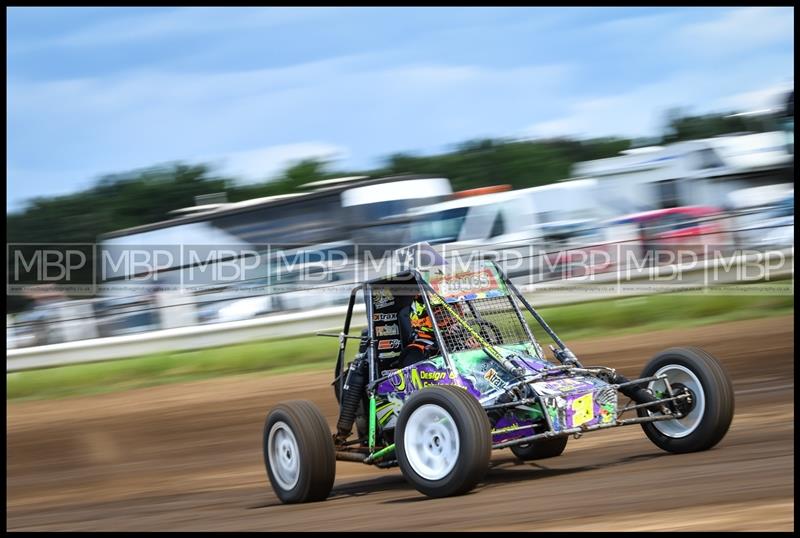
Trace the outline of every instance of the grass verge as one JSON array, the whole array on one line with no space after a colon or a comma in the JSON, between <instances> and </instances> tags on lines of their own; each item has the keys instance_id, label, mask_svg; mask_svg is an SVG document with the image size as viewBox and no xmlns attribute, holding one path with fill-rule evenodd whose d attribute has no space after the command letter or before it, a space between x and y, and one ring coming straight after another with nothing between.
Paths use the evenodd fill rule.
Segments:
<instances>
[{"instance_id":1,"label":"grass verge","mask_svg":"<svg viewBox=\"0 0 800 538\"><path fill-rule=\"evenodd\" d=\"M306 337L257 342L191 351L164 353L128 359L20 372L7 374L7 400L19 400L54 398L108 392L175 382L257 372L266 374L333 367L338 343L334 338ZM551 327L567 342L576 339L709 324L730 321L792 314L794 295L763 292L759 295L746 293L746 284L734 287L744 293L714 294L666 294L606 300L542 308L541 313ZM786 281L758 285L764 288L786 289ZM530 323L537 335L543 335L534 323Z\"/></svg>"}]
</instances>

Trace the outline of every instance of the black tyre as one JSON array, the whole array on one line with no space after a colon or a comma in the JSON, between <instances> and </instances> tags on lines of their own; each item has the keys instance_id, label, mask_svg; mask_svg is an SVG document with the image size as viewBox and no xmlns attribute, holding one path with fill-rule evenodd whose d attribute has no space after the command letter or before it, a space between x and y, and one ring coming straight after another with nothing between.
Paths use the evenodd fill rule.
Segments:
<instances>
[{"instance_id":1,"label":"black tyre","mask_svg":"<svg viewBox=\"0 0 800 538\"><path fill-rule=\"evenodd\" d=\"M668 452L683 453L707 450L718 444L728 431L734 412L734 393L730 379L723 365L710 354L696 347L674 347L659 353L647 364L642 373L642 378L666 373L673 390L688 389L692 396L690 404L680 403L676 408L684 413L684 418L642 424L645 434L658 447ZM649 388L658 396L667 389L662 381L649 383ZM649 412L645 409L638 409L639 416L648 416Z\"/></svg>"},{"instance_id":2,"label":"black tyre","mask_svg":"<svg viewBox=\"0 0 800 538\"><path fill-rule=\"evenodd\" d=\"M280 403L267 415L263 435L263 456L269 480L278 498L284 503L299 503L325 500L332 489L335 477L335 454L331 432L323 416L317 407L311 402L303 400Z\"/></svg>"},{"instance_id":3,"label":"black tyre","mask_svg":"<svg viewBox=\"0 0 800 538\"><path fill-rule=\"evenodd\" d=\"M567 444L568 438L566 436L549 439L543 439L535 441L525 445L512 446L511 449L515 456L525 461L537 460L549 458L558 456L562 454Z\"/></svg>"},{"instance_id":4,"label":"black tyre","mask_svg":"<svg viewBox=\"0 0 800 538\"><path fill-rule=\"evenodd\" d=\"M476 398L460 387L452 385L426 387L408 398L402 408L397 422L395 439L398 462L404 477L420 492L431 497L445 497L466 493L475 487L488 470L491 451L491 429L487 415Z\"/></svg>"}]
</instances>

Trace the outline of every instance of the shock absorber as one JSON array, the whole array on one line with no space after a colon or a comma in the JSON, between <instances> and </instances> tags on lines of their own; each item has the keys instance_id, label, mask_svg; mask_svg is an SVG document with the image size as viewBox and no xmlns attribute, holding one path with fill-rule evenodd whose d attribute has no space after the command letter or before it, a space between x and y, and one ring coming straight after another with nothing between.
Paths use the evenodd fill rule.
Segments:
<instances>
[{"instance_id":1,"label":"shock absorber","mask_svg":"<svg viewBox=\"0 0 800 538\"><path fill-rule=\"evenodd\" d=\"M351 433L358 409L362 399L367 382L368 372L368 363L366 359L366 348L368 344L368 339L362 336L359 352L354 359L349 368L343 384L340 405L340 415L337 424L337 430L336 441L343 442Z\"/></svg>"},{"instance_id":2,"label":"shock absorber","mask_svg":"<svg viewBox=\"0 0 800 538\"><path fill-rule=\"evenodd\" d=\"M619 392L631 399L638 404L644 404L656 401L657 399L649 390L639 385L626 385L619 388ZM628 383L629 379L622 375L615 372L611 375L609 375L609 381L614 384L621 384ZM664 404L660 404L660 409L663 414L669 414L669 407Z\"/></svg>"}]
</instances>

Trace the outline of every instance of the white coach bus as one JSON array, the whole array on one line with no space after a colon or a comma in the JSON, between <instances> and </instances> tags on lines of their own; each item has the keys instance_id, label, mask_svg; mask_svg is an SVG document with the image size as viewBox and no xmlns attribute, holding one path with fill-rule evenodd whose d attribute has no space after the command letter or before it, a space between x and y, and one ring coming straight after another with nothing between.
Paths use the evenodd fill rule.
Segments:
<instances>
[{"instance_id":1,"label":"white coach bus","mask_svg":"<svg viewBox=\"0 0 800 538\"><path fill-rule=\"evenodd\" d=\"M306 184L303 192L231 203L210 204L177 210L178 217L165 221L112 232L99 237L98 274L103 294L124 302L126 297L149 295L174 303L171 318L177 326L198 322L241 319L279 310L307 309L339 303L346 297L338 293L319 293L310 288L326 288L338 282L344 284L350 279L347 268L351 258L369 245L361 245L359 230L377 221L422 205L446 200L452 193L450 182L445 178L407 175L379 178L340 178ZM178 304L185 304L190 295L203 305L192 309L193 315L180 317Z\"/></svg>"}]
</instances>

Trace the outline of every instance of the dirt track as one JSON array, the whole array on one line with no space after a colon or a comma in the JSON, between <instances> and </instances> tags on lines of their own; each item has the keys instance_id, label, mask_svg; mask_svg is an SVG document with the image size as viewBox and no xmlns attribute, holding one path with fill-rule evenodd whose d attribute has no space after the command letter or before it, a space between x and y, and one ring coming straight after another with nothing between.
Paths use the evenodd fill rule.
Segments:
<instances>
[{"instance_id":1,"label":"dirt track","mask_svg":"<svg viewBox=\"0 0 800 538\"><path fill-rule=\"evenodd\" d=\"M457 498L430 500L406 484L397 469L379 470L359 464L338 462L335 490L327 501L308 505L281 506L268 485L261 457L261 427L268 408L279 400L303 397L316 401L333 424L336 412L328 373L237 377L65 400L9 404L7 411L7 530L448 530L794 530L793 332L793 316L573 343L572 347L585 364L604 364L634 376L657 350L674 345L700 345L723 360L734 380L737 412L727 437L711 452L671 456L652 445L637 426L598 432L570 442L563 456L533 464L518 463L508 450L496 451L488 477L473 493Z\"/></svg>"}]
</instances>

